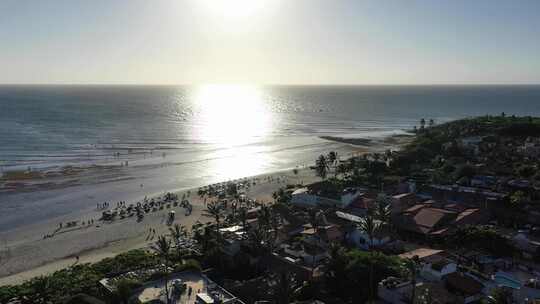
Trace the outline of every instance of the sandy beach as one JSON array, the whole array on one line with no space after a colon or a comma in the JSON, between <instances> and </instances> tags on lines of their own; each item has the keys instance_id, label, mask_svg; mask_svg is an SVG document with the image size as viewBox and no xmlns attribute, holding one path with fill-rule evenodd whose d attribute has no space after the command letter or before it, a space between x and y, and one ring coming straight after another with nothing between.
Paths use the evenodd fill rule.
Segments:
<instances>
[{"instance_id":1,"label":"sandy beach","mask_svg":"<svg viewBox=\"0 0 540 304\"><path fill-rule=\"evenodd\" d=\"M43 239L43 235L55 231L58 227L58 219L33 225L28 225L12 231L5 235L2 246L2 258L0 262L0 285L14 284L22 282L33 277L50 273L76 263L79 256L78 263L94 262L120 253L132 249L146 247L154 241L158 235L168 233L169 226L166 222L168 209L148 213L139 223L135 217L121 219L105 223L97 220L100 216L101 210L82 214L77 218L70 215L65 217L65 221L94 219L94 224L61 229L52 237ZM246 192L247 196L262 202L272 202L272 193L288 183L312 182L318 179L310 169L301 169L297 175L290 170L250 177L258 183ZM191 215L186 216L182 207L173 207L177 215L174 222L190 227L198 221L207 223L211 219L202 215L205 208L204 200L196 194L197 189L191 189L191 194L188 199L194 207ZM187 193L187 189L178 193L180 195ZM274 181L268 181L266 177L273 177ZM155 229L156 233L149 233L150 229Z\"/></svg>"},{"instance_id":2,"label":"sandy beach","mask_svg":"<svg viewBox=\"0 0 540 304\"><path fill-rule=\"evenodd\" d=\"M146 214L143 220L138 222L135 216L108 222L98 221L103 211L97 208L97 202L110 201L110 207L115 207L116 201L125 201L127 205L141 201L143 197L153 198L163 194L167 191L174 192L181 196L190 192L187 198L193 206L192 215L186 216L183 207L173 207L177 215L175 221L189 228L198 221L205 222L212 220L202 215L205 208L205 200L196 194L198 188L173 188L168 184L174 184L174 179L164 183L160 183L171 176L168 171L179 170L173 166L158 168L162 178L156 180L154 187L146 184L142 187L136 179L126 178L112 182L106 180L96 185L84 185L61 189L53 189L48 192L49 197L45 197L31 205L30 209L19 210L14 206L13 212L32 212L29 216L34 217L41 216L47 220L19 223L15 228L0 232L0 285L20 283L35 276L44 275L77 263L93 262L133 249L146 247L156 239L158 235L168 233L169 226L166 222L168 209L160 210ZM309 183L320 180L306 164L298 166L298 174L294 174L292 169L248 177L258 183L245 192L248 197L261 202L271 202L273 192L288 184ZM377 141L368 145L347 145L348 154L339 154L343 157L370 152L381 152L388 148L395 149L409 140L401 137L394 138L390 137L386 140ZM77 227L59 229L59 223L65 223L70 221L78 221ZM56 211L65 209L70 211L64 214L47 217L49 209ZM140 174L157 174L150 171L140 170ZM334 138L333 143L341 141ZM45 234L54 236L44 238ZM94 224L87 224L90 219Z\"/></svg>"}]
</instances>

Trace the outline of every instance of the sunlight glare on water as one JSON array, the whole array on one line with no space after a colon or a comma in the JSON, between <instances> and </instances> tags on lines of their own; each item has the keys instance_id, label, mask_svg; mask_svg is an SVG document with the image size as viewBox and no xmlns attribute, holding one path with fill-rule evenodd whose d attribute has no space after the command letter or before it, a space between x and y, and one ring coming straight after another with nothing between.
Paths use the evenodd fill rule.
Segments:
<instances>
[{"instance_id":1,"label":"sunlight glare on water","mask_svg":"<svg viewBox=\"0 0 540 304\"><path fill-rule=\"evenodd\" d=\"M271 161L265 153L260 153L260 146L250 144L262 141L271 134L273 114L263 97L263 91L255 86L233 85L206 85L195 88L191 97L197 118L201 121L196 123L193 132L196 138L201 141L221 149L216 154L214 160L210 162L212 168L206 168L211 172L218 172L222 177L233 178L257 174Z\"/></svg>"},{"instance_id":2,"label":"sunlight glare on water","mask_svg":"<svg viewBox=\"0 0 540 304\"><path fill-rule=\"evenodd\" d=\"M268 108L263 97L262 91L258 88L254 86L230 85L207 85L196 88L192 98L197 116L201 121L197 123L198 127L194 132L199 140L216 144L220 147L230 147L248 144L258 140L270 134L271 130L272 113Z\"/></svg>"}]
</instances>

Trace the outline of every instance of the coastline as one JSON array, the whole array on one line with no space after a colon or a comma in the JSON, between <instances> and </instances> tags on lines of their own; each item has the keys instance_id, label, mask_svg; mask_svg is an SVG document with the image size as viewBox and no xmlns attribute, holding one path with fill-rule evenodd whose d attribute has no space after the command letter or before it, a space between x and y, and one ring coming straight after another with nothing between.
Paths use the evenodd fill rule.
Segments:
<instances>
[{"instance_id":1,"label":"coastline","mask_svg":"<svg viewBox=\"0 0 540 304\"><path fill-rule=\"evenodd\" d=\"M97 222L102 210L96 210L95 205L96 201L92 196L87 199L95 201L91 207L81 208L67 214L47 220L23 225L17 228L0 233L0 286L20 283L33 277L50 273L74 264L78 258L78 263L96 262L104 258L113 256L131 249L147 247L155 241L155 237L150 237L148 233L149 229L156 229L156 235L168 233L168 227L165 222L167 209L147 214L141 222L137 222L135 218L128 218L108 223ZM291 168L252 176L248 179L258 179L257 185L252 187L245 193L248 197L264 202L272 202L272 193L287 184L309 183L319 180L307 165L297 166L300 170L296 176ZM191 216L185 216L182 208L178 207L175 223L179 223L189 228L197 221L206 222L212 220L202 215L205 208L204 200L196 194L198 187L169 189L170 192L175 192L181 195L190 191L188 199L194 207ZM388 148L395 149L404 145L413 136L395 138L391 136L385 139L376 140L374 144L367 147L356 146L350 147L351 151L350 155L357 155L373 152L382 152ZM62 233L57 234L53 237L44 239L43 235L53 232L58 227L58 223L76 220L88 220L94 219L94 224ZM126 194L125 200L127 204L137 202L142 197L140 192L135 196L128 196L129 189L125 189L120 186L117 192ZM144 192L148 189L138 189L144 196L155 197L163 192ZM265 181L265 177L273 177L273 182ZM275 182L279 176L281 182Z\"/></svg>"},{"instance_id":2,"label":"coastline","mask_svg":"<svg viewBox=\"0 0 540 304\"><path fill-rule=\"evenodd\" d=\"M2 259L0 259L0 286L6 285L17 284L36 276L44 275L77 263L75 256L79 256L79 263L95 262L132 249L148 247L157 237L149 237L148 229L156 229L156 235L168 233L169 226L165 223L168 209L147 213L140 223L134 218L128 218L108 223L97 221L92 225L57 234L51 238L43 239L41 235L35 235L35 231L53 231L57 226L56 222L47 221L36 225L25 226L10 232L12 241L8 243L8 251L3 247L7 244L2 244ZM297 176L290 170L255 176L248 178L260 181L245 193L251 198L264 202L272 202L272 192L289 183L308 183L318 180L310 169L299 169ZM190 191L188 199L194 207L191 216L185 216L182 207L175 208L177 217L174 223L178 223L190 228L196 221L207 222L212 220L202 215L204 208L204 200L196 194L198 187L177 192L181 195ZM97 211L85 216L96 218ZM266 181L265 177L273 177L274 182ZM281 182L275 182L279 176Z\"/></svg>"}]
</instances>

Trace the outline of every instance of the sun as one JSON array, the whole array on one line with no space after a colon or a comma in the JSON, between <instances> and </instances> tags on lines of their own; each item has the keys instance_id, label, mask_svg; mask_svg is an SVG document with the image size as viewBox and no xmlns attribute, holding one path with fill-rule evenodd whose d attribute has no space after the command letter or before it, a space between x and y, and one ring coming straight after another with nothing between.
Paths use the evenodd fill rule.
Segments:
<instances>
[{"instance_id":1,"label":"sun","mask_svg":"<svg viewBox=\"0 0 540 304\"><path fill-rule=\"evenodd\" d=\"M200 3L209 11L217 15L221 16L225 18L240 18L251 17L264 10L270 0L196 0Z\"/></svg>"}]
</instances>

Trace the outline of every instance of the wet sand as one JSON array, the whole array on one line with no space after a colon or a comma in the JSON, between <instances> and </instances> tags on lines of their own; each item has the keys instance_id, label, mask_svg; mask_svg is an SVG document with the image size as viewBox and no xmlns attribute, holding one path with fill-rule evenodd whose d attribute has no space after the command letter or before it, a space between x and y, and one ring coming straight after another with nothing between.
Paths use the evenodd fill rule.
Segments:
<instances>
[{"instance_id":1,"label":"wet sand","mask_svg":"<svg viewBox=\"0 0 540 304\"><path fill-rule=\"evenodd\" d=\"M85 175L91 182L80 180L78 185L39 192L18 193L15 201L2 201L2 217L0 221L0 285L20 283L32 277L53 272L78 262L75 257L79 255L79 263L92 262L121 253L130 249L146 247L155 240L156 236L149 236L148 229L156 229L156 235L168 233L166 221L167 209L148 213L140 223L135 217L118 220L108 223L97 221L101 216L102 210L96 210L96 203L107 201L112 208L118 200L125 201L127 205L141 200L145 197L152 198L163 194L167 191L183 194L191 189L192 195L188 198L194 207L191 216L185 216L183 208L175 207L177 216L175 222L191 227L197 221L205 222L211 220L201 215L205 209L204 202L196 193L196 188L178 187L178 170L185 167L160 165L149 168L145 166L135 167L127 175L114 168L105 177L101 172L96 175ZM318 180L313 171L305 169L308 165L304 163L296 176L291 169L256 176L263 181L265 176L282 177L283 182L262 182L250 188L246 195L263 202L271 202L273 192L289 183L308 183ZM337 152L342 157L376 151L381 152L389 148L393 149L405 143L401 139L373 144L368 147L349 146ZM67 230L63 229L50 238L43 239L44 235L54 233L59 224L74 220L83 221L94 220L94 224ZM225 180L218 176L210 179L212 183ZM201 184L199 179L194 179L191 184Z\"/></svg>"},{"instance_id":2,"label":"wet sand","mask_svg":"<svg viewBox=\"0 0 540 304\"><path fill-rule=\"evenodd\" d=\"M72 215L66 216L66 221L94 219L94 224L68 229L62 229L52 237L43 239L43 234L52 233L58 228L58 221L43 222L35 225L26 226L11 231L2 244L2 259L0 263L0 285L15 284L36 276L51 273L55 271L77 263L76 255L80 257L78 263L95 262L107 257L113 256L131 249L148 247L159 235L167 233L170 226L166 224L166 216L169 209L148 213L140 223L135 217L121 219L108 223L97 221L101 211L94 210L75 219ZM262 202L271 202L273 192L289 183L307 183L319 180L310 169L301 169L297 176L291 170L258 176L259 182L245 193L250 197ZM192 214L186 217L182 207L173 207L176 212L176 218L174 223L179 223L189 228L198 221L207 222L211 219L202 215L205 208L204 200L196 194L197 189L192 189L189 199L193 206ZM268 175L274 178L272 182L265 180ZM156 229L156 234L149 233L149 229ZM188 191L180 191L180 195ZM280 182L275 181L280 176ZM38 235L36 231L43 233Z\"/></svg>"}]
</instances>

